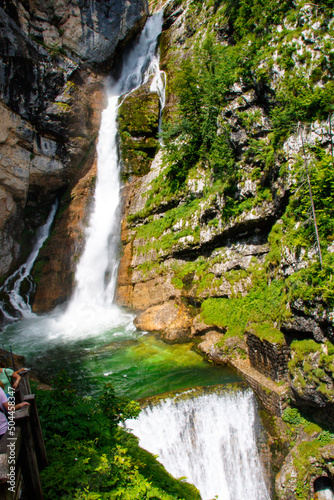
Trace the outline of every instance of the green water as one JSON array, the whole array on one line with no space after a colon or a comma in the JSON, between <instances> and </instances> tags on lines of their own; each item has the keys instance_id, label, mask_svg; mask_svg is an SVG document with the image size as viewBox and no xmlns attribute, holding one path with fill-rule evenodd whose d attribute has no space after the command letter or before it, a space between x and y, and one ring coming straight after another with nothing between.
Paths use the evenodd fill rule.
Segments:
<instances>
[{"instance_id":1,"label":"green water","mask_svg":"<svg viewBox=\"0 0 334 500\"><path fill-rule=\"evenodd\" d=\"M156 336L119 326L92 335L78 336L61 335L55 332L49 317L40 318L36 317L10 325L2 334L2 342L6 345L11 345L14 352L25 356L26 362L38 375L41 380L49 382L63 369L69 374L75 387L82 393L98 394L106 383L111 381L118 394L137 399L176 390L199 386L232 383L240 380L231 369L211 364L194 350L192 343L171 345L164 342Z\"/></svg>"},{"instance_id":2,"label":"green water","mask_svg":"<svg viewBox=\"0 0 334 500\"><path fill-rule=\"evenodd\" d=\"M237 377L228 369L211 365L192 349L192 344L169 345L151 335L145 335L137 339L116 345L107 346L93 353L86 359L87 367L101 379L105 373L104 378L111 381L120 392L132 397L139 398L155 395L165 392L198 386L220 384L237 381Z\"/></svg>"}]
</instances>

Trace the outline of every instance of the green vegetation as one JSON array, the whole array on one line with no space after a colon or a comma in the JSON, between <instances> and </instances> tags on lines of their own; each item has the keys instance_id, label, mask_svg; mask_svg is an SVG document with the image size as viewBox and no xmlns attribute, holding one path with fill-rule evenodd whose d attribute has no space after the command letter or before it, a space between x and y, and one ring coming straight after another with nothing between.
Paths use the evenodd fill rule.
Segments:
<instances>
[{"instance_id":1,"label":"green vegetation","mask_svg":"<svg viewBox=\"0 0 334 500\"><path fill-rule=\"evenodd\" d=\"M264 337L266 329L275 332L275 338L277 338L277 330L272 328L274 324L280 323L287 314L285 307L286 297L283 282L275 281L269 286L263 283L251 289L247 296L229 299L221 298L211 298L206 300L202 303L201 316L205 323L227 329L230 335L242 337L248 324L268 322L268 324L256 327Z\"/></svg>"},{"instance_id":2,"label":"green vegetation","mask_svg":"<svg viewBox=\"0 0 334 500\"><path fill-rule=\"evenodd\" d=\"M262 340L266 340L269 342L277 344L285 344L285 338L281 331L271 325L267 323L263 323L259 324L254 323L249 325L248 330Z\"/></svg>"},{"instance_id":3,"label":"green vegetation","mask_svg":"<svg viewBox=\"0 0 334 500\"><path fill-rule=\"evenodd\" d=\"M112 500L175 500L180 499L187 500L200 499L198 492L194 487L171 477L152 455L138 447L137 439L118 425L128 418L135 418L139 412L139 407L136 403L117 396L111 386L107 385L104 393L97 399L79 396L71 387L71 381L61 372L54 384L54 390L44 391L37 391L38 405L47 451L49 464L42 474L42 483L44 494L49 499Z\"/></svg>"},{"instance_id":4,"label":"green vegetation","mask_svg":"<svg viewBox=\"0 0 334 500\"><path fill-rule=\"evenodd\" d=\"M272 114L272 119L274 135L274 145L280 145L292 133L296 131L298 122L306 123L311 123L317 120L327 119L329 114L334 111L334 82L326 82L323 87L316 87L313 82L304 75L295 74L291 75L288 73L282 80L276 96L276 105L273 109Z\"/></svg>"},{"instance_id":5,"label":"green vegetation","mask_svg":"<svg viewBox=\"0 0 334 500\"><path fill-rule=\"evenodd\" d=\"M285 217L283 246L309 249L315 242L313 226L308 213L310 204L301 157L287 168L282 144L296 130L300 122L304 128L316 120L326 120L334 109L332 44L322 38L323 28L315 32L321 51L321 58L314 60L308 48L300 39L302 30L307 30L318 16L324 27L328 25L331 5L323 1L314 6L311 16L303 12L304 4L294 5L290 0L279 2L241 0L224 2L217 1L199 2L193 0L187 12L188 21L200 19L199 27L189 31L186 46L190 49L185 57L180 57L169 45L162 47L168 75L168 93L173 95L176 103L165 117L163 136L165 143L165 168L158 178L154 180L146 196L146 205L142 212L131 216L130 223L146 217L145 233L150 233L151 240L141 252L148 253L151 244L157 249L170 250L180 237L189 235L190 230L178 236L164 233L162 227L150 218L161 203L176 202L182 197L181 207L195 209L187 184L194 169L205 172L205 184L202 195L202 201L212 202L211 197L218 193L223 200L220 212L208 225L219 233L227 223L260 206L266 201L272 202L274 193L269 184L280 174L283 180L288 174L296 178ZM322 148L313 145L307 148L312 157L310 168L321 238L329 239L333 231L331 184L333 160ZM239 99L239 107L233 112L248 135L248 144L242 158L231 138L231 124L228 118L231 86L242 82L249 93L262 93L266 102L259 101L250 107L241 95ZM256 196L244 199L237 196L237 184L247 177L257 181ZM271 130L264 140L256 135L256 127L262 123L263 115L270 121ZM283 71L275 89L271 90L274 63ZM175 223L183 215L169 212L167 207L166 217ZM228 33L234 43L222 44L219 37ZM270 270L281 263L277 258ZM164 241L156 245L156 240L162 237ZM247 161L247 174L242 172ZM204 37L202 30L209 28Z\"/></svg>"},{"instance_id":6,"label":"green vegetation","mask_svg":"<svg viewBox=\"0 0 334 500\"><path fill-rule=\"evenodd\" d=\"M297 408L289 407L284 410L282 418L286 425L286 433L287 437L290 441L291 453L291 461L289 464L289 473L286 477L285 484L286 489L284 489L283 496L278 495L278 498L285 498L288 489L292 490L298 500L307 500L312 497L313 492L311 489L312 481L315 477L323 475L327 460L327 453L326 446L334 444L334 434L328 431L323 429L313 422L301 415Z\"/></svg>"},{"instance_id":7,"label":"green vegetation","mask_svg":"<svg viewBox=\"0 0 334 500\"><path fill-rule=\"evenodd\" d=\"M234 155L227 139L228 130L223 131L217 136L217 119L222 106L225 102L225 96L230 85L234 84L237 62L234 47L225 47L216 43L214 37L210 33L202 44L197 44L194 49L194 56L185 60L176 76L176 90L180 98L179 111L182 118L175 122L165 126L163 136L167 149L169 167L167 174L171 183L177 187L183 184L190 169L195 165L200 165L211 169L216 178L221 178L225 172L232 170L234 165Z\"/></svg>"},{"instance_id":8,"label":"green vegetation","mask_svg":"<svg viewBox=\"0 0 334 500\"><path fill-rule=\"evenodd\" d=\"M291 426L295 426L304 425L308 422L300 415L300 413L297 408L296 408L289 407L284 410L282 418L284 422L285 422Z\"/></svg>"},{"instance_id":9,"label":"green vegetation","mask_svg":"<svg viewBox=\"0 0 334 500\"><path fill-rule=\"evenodd\" d=\"M296 340L292 342L291 347L292 355L289 364L289 370L294 384L298 391L302 391L306 386L311 387L318 391L325 401L333 402L334 363L334 346L331 342L327 341L323 344L319 344L313 340Z\"/></svg>"}]
</instances>

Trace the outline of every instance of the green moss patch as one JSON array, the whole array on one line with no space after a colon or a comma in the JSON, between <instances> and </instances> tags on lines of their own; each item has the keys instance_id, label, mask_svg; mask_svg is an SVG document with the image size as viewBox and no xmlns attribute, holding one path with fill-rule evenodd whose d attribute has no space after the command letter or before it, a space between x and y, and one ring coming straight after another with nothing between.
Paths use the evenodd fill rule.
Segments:
<instances>
[{"instance_id":1,"label":"green moss patch","mask_svg":"<svg viewBox=\"0 0 334 500\"><path fill-rule=\"evenodd\" d=\"M268 341L268 342L276 344L285 344L285 338L281 331L271 325L267 323L253 323L246 329L250 332L257 336L259 339Z\"/></svg>"},{"instance_id":2,"label":"green moss patch","mask_svg":"<svg viewBox=\"0 0 334 500\"><path fill-rule=\"evenodd\" d=\"M283 282L276 281L269 286L264 285L260 288L254 287L247 296L238 298L227 299L211 298L204 301L201 310L201 316L204 322L209 325L214 325L222 328L226 328L235 335L241 337L245 334L247 324L256 323L260 324L264 321L268 323L267 329L268 335L272 331L275 339L277 336L277 330L271 327L273 330L269 329L269 324L273 325L275 322L280 323L287 313L285 306L286 297L284 291Z\"/></svg>"}]
</instances>

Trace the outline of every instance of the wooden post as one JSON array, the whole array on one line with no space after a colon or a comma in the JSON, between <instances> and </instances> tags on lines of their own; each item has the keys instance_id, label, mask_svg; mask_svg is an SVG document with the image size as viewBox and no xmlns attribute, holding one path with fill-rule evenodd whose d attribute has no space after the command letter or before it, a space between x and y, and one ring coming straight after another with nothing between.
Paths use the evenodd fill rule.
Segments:
<instances>
[{"instance_id":1,"label":"wooden post","mask_svg":"<svg viewBox=\"0 0 334 500\"><path fill-rule=\"evenodd\" d=\"M43 470L48 464L47 458L43 436L38 413L35 395L31 394L24 396L23 401L27 401L30 405L30 423L34 441L35 445L36 455L38 462L39 470Z\"/></svg>"},{"instance_id":2,"label":"wooden post","mask_svg":"<svg viewBox=\"0 0 334 500\"><path fill-rule=\"evenodd\" d=\"M25 406L16 412L15 420L17 425L21 428L22 436L22 444L20 456L22 467L22 472L25 489L25 497L29 500L42 500L44 499L41 485L33 435L30 420L30 406Z\"/></svg>"},{"instance_id":3,"label":"wooden post","mask_svg":"<svg viewBox=\"0 0 334 500\"><path fill-rule=\"evenodd\" d=\"M25 396L29 394L31 394L30 384L29 380L28 371L21 371L20 373L21 379L19 383L17 396L17 403L23 401Z\"/></svg>"}]
</instances>

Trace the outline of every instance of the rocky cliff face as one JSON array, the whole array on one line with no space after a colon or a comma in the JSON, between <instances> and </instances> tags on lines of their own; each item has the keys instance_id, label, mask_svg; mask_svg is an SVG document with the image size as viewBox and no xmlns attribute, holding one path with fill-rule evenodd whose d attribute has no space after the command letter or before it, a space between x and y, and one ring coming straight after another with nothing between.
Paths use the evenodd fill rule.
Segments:
<instances>
[{"instance_id":1,"label":"rocky cliff face","mask_svg":"<svg viewBox=\"0 0 334 500\"><path fill-rule=\"evenodd\" d=\"M127 2L95 2L58 0L54 1L3 2L0 11L0 48L1 52L0 91L0 109L2 124L0 142L0 174L1 218L0 237L2 253L0 275L4 278L25 258L33 239L35 230L45 218L53 200L67 192L61 202L60 228L45 251L44 260L50 262L56 254L62 261L62 267L54 273L56 292L52 292L55 301L67 295L72 285L71 276L80 247L72 237L73 233L81 234L88 201L83 195L87 188L86 174L91 180L95 174L88 172L94 164L95 143L100 121L100 114L104 104L104 76L110 71L115 60L120 57L122 45L139 32L144 23L148 13L146 0ZM51 299L47 301L43 291L49 287L44 274L39 274L40 289L36 297L36 310L47 309L56 303ZM64 250L63 242L59 243L58 232L66 241L66 258L59 254ZM72 197L75 201L70 209L65 210ZM70 220L64 221L68 212ZM84 190L79 194L81 184Z\"/></svg>"},{"instance_id":2,"label":"rocky cliff face","mask_svg":"<svg viewBox=\"0 0 334 500\"><path fill-rule=\"evenodd\" d=\"M119 275L118 298L120 303L140 311L137 321L141 328L166 333L168 329L160 319L170 315L162 313L174 302L175 308L187 306L181 335L191 335L191 316L201 313L208 299L218 299L217 308L227 299L247 298L263 273L269 283L276 280L285 285L288 292L294 288L292 276L302 281L302 271L315 263L317 256L314 244L308 247L306 240L300 247L297 239L291 245L292 235L303 222L292 221L296 229L290 229L287 221L293 206L297 204L296 183L301 182L296 163L315 161L312 151L318 146L327 156L331 148L330 121L309 119L307 124L290 124L292 132L277 130L275 114L281 105L277 98L291 79L289 68L302 69L306 57L314 62L307 65L307 73L314 76L320 50L328 59L322 30L316 31L318 25L326 30L332 21L329 15L299 4L297 8L299 19L296 25L281 13L281 25L273 27L269 42L270 50L264 53L258 48L257 67L242 76L234 76L227 86L216 117L215 133L217 137L227 137L227 145L213 169L210 165L210 151L189 169L181 182L173 170L173 162L177 164L177 147L171 149L172 135L151 165L150 172L135 172L127 186L122 234L124 249ZM171 2L166 9L164 28L161 38L161 67L167 74L166 103L163 116L165 124L174 126L183 119L192 98L201 102L205 86L191 97L180 82L177 69L191 60L188 71L195 67L200 79L201 70L196 47L209 24L215 32L210 44L219 43L227 51L235 46L237 35L226 15L224 4L203 8L192 2ZM331 301L325 304L318 291L314 299L308 302L292 293L285 296L285 308L280 317L270 314L290 340L302 336L321 341L332 338ZM323 65L323 73L313 80L316 87L325 88L332 70ZM234 173L215 175L215 169L223 168L227 156L232 160ZM290 63L278 56L278 47L283 54L290 49ZM327 236L328 259L332 259L331 237ZM191 141L189 133L178 138L180 144ZM179 165L180 171L188 159L185 155ZM232 65L224 70L238 73ZM227 57L237 57L231 52L226 52ZM206 80L207 92L213 92ZM296 120L287 115L284 120ZM226 162L226 172L231 168ZM208 50L207 57L214 57Z\"/></svg>"},{"instance_id":3,"label":"rocky cliff face","mask_svg":"<svg viewBox=\"0 0 334 500\"><path fill-rule=\"evenodd\" d=\"M328 40L334 26L332 12L325 7L298 2L275 11L276 20L264 35L266 42L259 44L256 22L251 24L248 10L249 31L243 29L237 12L229 12L224 2L207 3L175 1L168 3L160 46L162 68L166 74L166 106L163 112L165 142L151 163L149 171L133 169L124 189L124 215L122 225L123 252L120 267L117 294L118 302L137 311L136 325L143 330L156 332L169 341L191 340L213 362L237 365L236 361L249 356L252 368L277 381L277 393L286 391L284 398L277 402L278 413L294 426L286 398L310 419L322 426L334 425L332 393L333 379L333 245L331 195L325 186L331 184L332 144L333 67ZM303 429L277 481L276 487L278 498L312 498L316 476L334 477L327 465L332 456L332 435L323 434L320 427L313 427L299 416L298 425ZM319 256L311 213L310 191L315 201L321 251ZM314 468L308 470L304 455L309 451L314 457ZM246 344L247 332L253 332L253 341ZM270 22L270 11L263 11L263 18ZM225 77L227 86L220 86ZM214 138L206 139L211 131Z\"/></svg>"},{"instance_id":4,"label":"rocky cliff face","mask_svg":"<svg viewBox=\"0 0 334 500\"><path fill-rule=\"evenodd\" d=\"M230 129L231 141L236 151L236 160L240 166L234 197L244 205L237 216L223 217L226 200L220 189L213 189L212 173L205 164L194 165L181 189L173 190L172 186L165 194L159 186L168 176L166 165L158 154L148 174L140 178L135 178L128 186L127 208L122 232L125 249L121 263L121 269L128 269L127 275L123 271L119 277L118 297L121 303L142 312L137 322L144 329L166 331L165 325L158 321L159 329L152 319L153 314L160 316L171 300L178 306L184 301L189 305L199 305L208 297L232 298L238 295L246 295L253 285L250 270L256 264L262 266L270 250L268 236L272 227L282 214L287 203L289 184L278 176L277 167L257 178L249 174L252 168L246 160L250 141L265 137L270 128L266 98L258 89L251 89L240 81L229 88L227 104L222 110L218 118L217 134L224 134L224 128ZM196 23L191 3L172 2L165 12L165 22L161 40L161 67L167 73L166 105L163 118L167 122L178 116L178 96L175 87L175 69L192 49L201 32L200 24L206 22L204 18ZM254 204L262 187L267 185L271 187L271 195L265 194ZM185 316L185 331L190 335L189 311ZM255 117L246 123L241 117L250 115ZM194 29L189 28L193 20Z\"/></svg>"}]
</instances>

